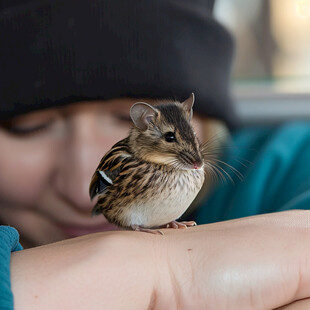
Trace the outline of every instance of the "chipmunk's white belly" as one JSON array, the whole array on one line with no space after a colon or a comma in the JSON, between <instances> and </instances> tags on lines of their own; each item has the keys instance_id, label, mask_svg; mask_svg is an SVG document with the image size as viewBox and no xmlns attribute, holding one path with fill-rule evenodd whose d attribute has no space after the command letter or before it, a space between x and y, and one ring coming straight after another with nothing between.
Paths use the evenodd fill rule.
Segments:
<instances>
[{"instance_id":1,"label":"chipmunk's white belly","mask_svg":"<svg viewBox=\"0 0 310 310\"><path fill-rule=\"evenodd\" d=\"M169 178L164 180L158 179L154 187L154 195L148 199L144 201L135 202L128 210L126 213L127 222L131 225L136 225L149 228L161 226L179 218L186 210L190 205L200 190L204 180L204 173L203 169L198 169L196 170L191 170L181 171L178 175L174 175Z\"/></svg>"}]
</instances>

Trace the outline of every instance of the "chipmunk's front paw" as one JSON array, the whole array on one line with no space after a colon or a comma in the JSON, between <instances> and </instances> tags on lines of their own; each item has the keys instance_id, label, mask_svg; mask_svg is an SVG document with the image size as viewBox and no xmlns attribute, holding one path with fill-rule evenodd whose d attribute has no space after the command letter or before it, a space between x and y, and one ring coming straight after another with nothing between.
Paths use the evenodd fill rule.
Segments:
<instances>
[{"instance_id":1,"label":"chipmunk's front paw","mask_svg":"<svg viewBox=\"0 0 310 310\"><path fill-rule=\"evenodd\" d=\"M131 228L135 231L145 232L149 233L156 234L164 235L162 231L156 229L144 228L137 225L132 225Z\"/></svg>"},{"instance_id":2,"label":"chipmunk's front paw","mask_svg":"<svg viewBox=\"0 0 310 310\"><path fill-rule=\"evenodd\" d=\"M180 222L174 221L169 222L171 223L166 224L166 228L183 229L187 229L185 228L190 227L197 226L197 223L194 221L184 221Z\"/></svg>"}]
</instances>

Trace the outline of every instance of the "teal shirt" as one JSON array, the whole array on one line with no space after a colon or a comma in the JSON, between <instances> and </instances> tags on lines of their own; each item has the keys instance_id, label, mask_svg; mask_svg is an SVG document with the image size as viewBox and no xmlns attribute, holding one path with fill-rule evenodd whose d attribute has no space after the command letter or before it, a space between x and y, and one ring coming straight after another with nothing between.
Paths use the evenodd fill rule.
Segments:
<instances>
[{"instance_id":1,"label":"teal shirt","mask_svg":"<svg viewBox=\"0 0 310 310\"><path fill-rule=\"evenodd\" d=\"M22 248L19 242L19 234L14 228L6 226L0 226L0 280L1 278L0 285L0 310L13 310L13 295L11 290L10 273L10 260L11 252L23 249Z\"/></svg>"},{"instance_id":2,"label":"teal shirt","mask_svg":"<svg viewBox=\"0 0 310 310\"><path fill-rule=\"evenodd\" d=\"M310 122L295 122L286 124L274 129L262 128L246 128L233 134L223 160L238 170L243 176L241 180L231 171L225 169L233 179L233 183L227 178L226 182L217 186L204 201L196 214L197 223L209 223L265 213L296 209L310 209Z\"/></svg>"}]
</instances>

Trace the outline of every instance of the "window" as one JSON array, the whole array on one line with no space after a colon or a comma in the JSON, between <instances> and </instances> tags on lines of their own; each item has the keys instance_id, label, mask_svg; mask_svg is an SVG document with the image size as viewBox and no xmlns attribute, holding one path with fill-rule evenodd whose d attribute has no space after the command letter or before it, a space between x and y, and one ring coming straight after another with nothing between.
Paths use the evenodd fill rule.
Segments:
<instances>
[{"instance_id":1,"label":"window","mask_svg":"<svg viewBox=\"0 0 310 310\"><path fill-rule=\"evenodd\" d=\"M229 29L236 39L236 53L232 76L232 92L235 99L237 111L244 122L275 122L290 118L310 118L310 0L216 0L215 15L217 19Z\"/></svg>"}]
</instances>

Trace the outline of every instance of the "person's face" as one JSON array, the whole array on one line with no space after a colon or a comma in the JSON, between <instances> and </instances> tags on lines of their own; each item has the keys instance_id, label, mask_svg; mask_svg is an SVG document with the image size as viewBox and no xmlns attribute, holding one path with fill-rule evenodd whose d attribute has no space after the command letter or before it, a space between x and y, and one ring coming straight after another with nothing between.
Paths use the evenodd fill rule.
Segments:
<instances>
[{"instance_id":1,"label":"person's face","mask_svg":"<svg viewBox=\"0 0 310 310\"><path fill-rule=\"evenodd\" d=\"M94 203L90 201L88 190L91 177L103 155L118 141L126 137L132 124L129 115L130 106L137 100L131 99L116 99L103 102L87 102L70 105L64 108L46 110L17 117L4 127L0 127L0 144L1 148L0 165L0 223L10 225L18 229L25 247L48 243L93 232L116 229L114 225L109 224L103 216L91 217L91 211ZM198 121L194 125L198 136L202 134Z\"/></svg>"}]
</instances>

